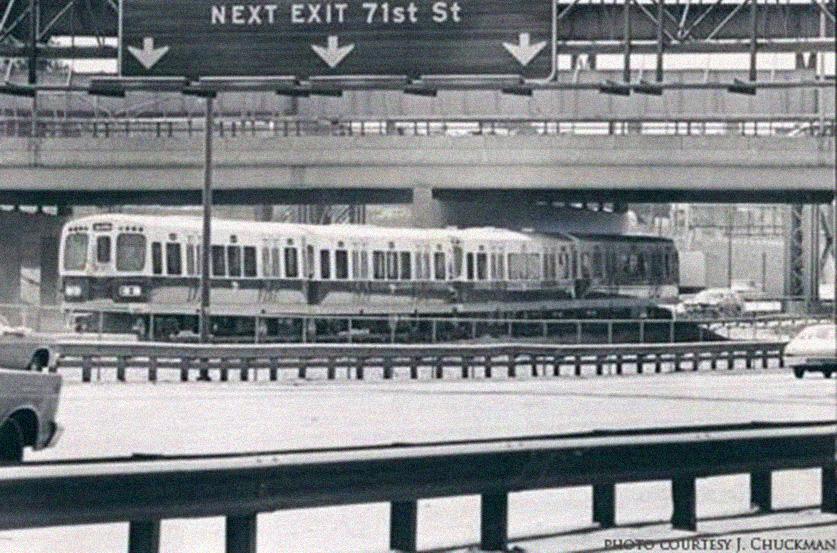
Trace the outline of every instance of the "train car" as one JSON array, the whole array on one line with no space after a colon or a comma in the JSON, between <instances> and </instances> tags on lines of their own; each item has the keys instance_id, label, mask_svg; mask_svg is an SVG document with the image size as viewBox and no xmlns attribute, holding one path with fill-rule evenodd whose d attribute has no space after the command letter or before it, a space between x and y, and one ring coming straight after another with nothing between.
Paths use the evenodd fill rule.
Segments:
<instances>
[{"instance_id":1,"label":"train car","mask_svg":"<svg viewBox=\"0 0 837 553\"><path fill-rule=\"evenodd\" d=\"M576 316L593 310L598 317L617 310L620 316L637 315L653 301L676 296L677 260L671 241L656 238L528 233L493 228L445 229L386 228L367 225L309 225L245 221L215 220L212 228L211 265L213 332L220 335L252 335L256 321L271 321L270 335L280 334L277 321L283 317L382 315L449 315L538 314L544 316ZM135 333L149 338L196 330L200 295L202 221L196 217L104 214L75 219L64 226L60 253L64 309L84 315L76 318L81 329Z\"/></svg>"}]
</instances>

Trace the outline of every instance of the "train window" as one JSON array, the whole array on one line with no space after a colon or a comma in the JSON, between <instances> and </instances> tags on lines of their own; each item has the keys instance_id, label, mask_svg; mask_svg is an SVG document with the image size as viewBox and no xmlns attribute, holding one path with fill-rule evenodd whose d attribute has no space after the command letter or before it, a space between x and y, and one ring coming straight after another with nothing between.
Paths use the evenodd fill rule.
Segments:
<instances>
[{"instance_id":1,"label":"train window","mask_svg":"<svg viewBox=\"0 0 837 553\"><path fill-rule=\"evenodd\" d=\"M411 280L411 253L403 250L400 254L400 276L401 280Z\"/></svg>"},{"instance_id":2,"label":"train window","mask_svg":"<svg viewBox=\"0 0 837 553\"><path fill-rule=\"evenodd\" d=\"M335 278L344 280L349 278L349 267L348 252L345 250L335 250Z\"/></svg>"},{"instance_id":3,"label":"train window","mask_svg":"<svg viewBox=\"0 0 837 553\"><path fill-rule=\"evenodd\" d=\"M426 251L421 254L423 261L424 271L423 278L426 280L431 280L432 276L431 262L430 261L431 257L429 252Z\"/></svg>"},{"instance_id":4,"label":"train window","mask_svg":"<svg viewBox=\"0 0 837 553\"><path fill-rule=\"evenodd\" d=\"M211 249L212 257L212 276L217 277L222 277L226 276L225 250L223 246L217 246L213 245Z\"/></svg>"},{"instance_id":5,"label":"train window","mask_svg":"<svg viewBox=\"0 0 837 553\"><path fill-rule=\"evenodd\" d=\"M594 246L593 255L593 276L596 278L602 278L604 274L603 265L603 257L601 249L599 246Z\"/></svg>"},{"instance_id":6,"label":"train window","mask_svg":"<svg viewBox=\"0 0 837 553\"><path fill-rule=\"evenodd\" d=\"M278 278L281 276L280 267L280 252L278 247L271 247L271 258L270 262L271 268L271 275L276 278Z\"/></svg>"},{"instance_id":7,"label":"train window","mask_svg":"<svg viewBox=\"0 0 837 553\"><path fill-rule=\"evenodd\" d=\"M241 262L241 248L238 246L227 246L226 250L227 256L227 265L228 275L231 277L241 277L242 273Z\"/></svg>"},{"instance_id":8,"label":"train window","mask_svg":"<svg viewBox=\"0 0 837 553\"><path fill-rule=\"evenodd\" d=\"M166 243L166 262L167 274L172 275L178 275L182 274L182 265L181 248L179 243L168 242L170 243Z\"/></svg>"},{"instance_id":9,"label":"train window","mask_svg":"<svg viewBox=\"0 0 837 553\"><path fill-rule=\"evenodd\" d=\"M63 265L65 270L83 270L86 264L89 239L87 234L74 233L76 234L69 234L66 239L65 244Z\"/></svg>"},{"instance_id":10,"label":"train window","mask_svg":"<svg viewBox=\"0 0 837 553\"><path fill-rule=\"evenodd\" d=\"M490 278L493 280L497 280L498 276L497 275L497 253L490 253Z\"/></svg>"},{"instance_id":11,"label":"train window","mask_svg":"<svg viewBox=\"0 0 837 553\"><path fill-rule=\"evenodd\" d=\"M384 252L380 251L373 251L373 278L377 280L381 280L385 279L386 275L385 264Z\"/></svg>"},{"instance_id":12,"label":"train window","mask_svg":"<svg viewBox=\"0 0 837 553\"><path fill-rule=\"evenodd\" d=\"M397 280L399 275L398 270L398 257L397 252L386 252L386 274L388 280Z\"/></svg>"},{"instance_id":13,"label":"train window","mask_svg":"<svg viewBox=\"0 0 837 553\"><path fill-rule=\"evenodd\" d=\"M261 251L262 255L262 262L263 276L268 277L274 275L271 271L270 254L270 250L267 246L263 246Z\"/></svg>"},{"instance_id":14,"label":"train window","mask_svg":"<svg viewBox=\"0 0 837 553\"><path fill-rule=\"evenodd\" d=\"M477 280L488 280L487 254L486 253L476 253L476 272Z\"/></svg>"},{"instance_id":15,"label":"train window","mask_svg":"<svg viewBox=\"0 0 837 553\"><path fill-rule=\"evenodd\" d=\"M498 275L498 280L505 280L505 257L502 252L497 255Z\"/></svg>"},{"instance_id":16,"label":"train window","mask_svg":"<svg viewBox=\"0 0 837 553\"><path fill-rule=\"evenodd\" d=\"M510 253L508 255L508 262L509 280L519 280L524 278L525 268L525 264L522 254Z\"/></svg>"},{"instance_id":17,"label":"train window","mask_svg":"<svg viewBox=\"0 0 837 553\"><path fill-rule=\"evenodd\" d=\"M462 273L463 255L463 250L461 246L455 245L453 248L453 261L452 272L451 276L455 279L459 277Z\"/></svg>"},{"instance_id":18,"label":"train window","mask_svg":"<svg viewBox=\"0 0 837 553\"><path fill-rule=\"evenodd\" d=\"M331 278L330 273L331 266L330 255L330 251L326 249L322 249L320 252L320 273L321 279L326 280Z\"/></svg>"},{"instance_id":19,"label":"train window","mask_svg":"<svg viewBox=\"0 0 837 553\"><path fill-rule=\"evenodd\" d=\"M368 272L369 265L368 252L364 250L360 251L361 267L361 279L366 280L369 278L369 270Z\"/></svg>"},{"instance_id":20,"label":"train window","mask_svg":"<svg viewBox=\"0 0 837 553\"><path fill-rule=\"evenodd\" d=\"M298 256L296 248L286 247L284 250L285 274L286 278L297 278L299 274L298 265Z\"/></svg>"},{"instance_id":21,"label":"train window","mask_svg":"<svg viewBox=\"0 0 837 553\"><path fill-rule=\"evenodd\" d=\"M116 267L117 271L142 271L145 265L146 249L146 240L144 236L140 234L130 234L122 233L117 236Z\"/></svg>"},{"instance_id":22,"label":"train window","mask_svg":"<svg viewBox=\"0 0 837 553\"><path fill-rule=\"evenodd\" d=\"M591 260L591 256L589 252L583 252L581 256L581 277L585 279L590 279L592 274L591 267L592 262Z\"/></svg>"},{"instance_id":23,"label":"train window","mask_svg":"<svg viewBox=\"0 0 837 553\"><path fill-rule=\"evenodd\" d=\"M466 254L466 276L467 280L474 280L474 253L470 252Z\"/></svg>"},{"instance_id":24,"label":"train window","mask_svg":"<svg viewBox=\"0 0 837 553\"><path fill-rule=\"evenodd\" d=\"M152 242L152 270L153 274L158 275L163 274L162 244L160 242Z\"/></svg>"},{"instance_id":25,"label":"train window","mask_svg":"<svg viewBox=\"0 0 837 553\"><path fill-rule=\"evenodd\" d=\"M244 277L257 277L257 261L256 248L252 246L244 246Z\"/></svg>"},{"instance_id":26,"label":"train window","mask_svg":"<svg viewBox=\"0 0 837 553\"><path fill-rule=\"evenodd\" d=\"M434 278L441 281L445 280L445 256L444 252L434 252Z\"/></svg>"},{"instance_id":27,"label":"train window","mask_svg":"<svg viewBox=\"0 0 837 553\"><path fill-rule=\"evenodd\" d=\"M111 260L111 240L110 236L98 236L96 243L96 248L97 254L96 258L98 263L109 263Z\"/></svg>"},{"instance_id":28,"label":"train window","mask_svg":"<svg viewBox=\"0 0 837 553\"><path fill-rule=\"evenodd\" d=\"M360 276L359 253L357 250L353 250L351 255L352 265L352 278L355 280L360 280Z\"/></svg>"},{"instance_id":29,"label":"train window","mask_svg":"<svg viewBox=\"0 0 837 553\"><path fill-rule=\"evenodd\" d=\"M540 254L534 253L536 254L528 254L527 259L527 275L528 279L532 280L536 280L541 278L541 265Z\"/></svg>"},{"instance_id":30,"label":"train window","mask_svg":"<svg viewBox=\"0 0 837 553\"><path fill-rule=\"evenodd\" d=\"M315 262L314 253L314 247L311 245L307 245L305 250L304 269L305 274L308 279L313 279L315 274L314 271L314 260Z\"/></svg>"},{"instance_id":31,"label":"train window","mask_svg":"<svg viewBox=\"0 0 837 553\"><path fill-rule=\"evenodd\" d=\"M186 271L187 275L196 275L195 254L194 247L191 243L186 246Z\"/></svg>"},{"instance_id":32,"label":"train window","mask_svg":"<svg viewBox=\"0 0 837 553\"><path fill-rule=\"evenodd\" d=\"M415 253L415 280L423 280L425 271L423 259L421 251L417 249Z\"/></svg>"},{"instance_id":33,"label":"train window","mask_svg":"<svg viewBox=\"0 0 837 553\"><path fill-rule=\"evenodd\" d=\"M201 246L199 245L194 246L195 256L195 274L202 274L202 265L203 259L202 261Z\"/></svg>"}]
</instances>

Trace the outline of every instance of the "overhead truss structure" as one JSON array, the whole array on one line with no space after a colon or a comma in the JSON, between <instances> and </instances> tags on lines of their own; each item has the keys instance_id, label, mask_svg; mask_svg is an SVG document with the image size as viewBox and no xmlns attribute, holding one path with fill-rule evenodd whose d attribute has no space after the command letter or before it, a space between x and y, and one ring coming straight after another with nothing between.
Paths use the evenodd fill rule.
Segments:
<instances>
[{"instance_id":1,"label":"overhead truss structure","mask_svg":"<svg viewBox=\"0 0 837 553\"><path fill-rule=\"evenodd\" d=\"M835 50L835 0L554 0L556 4L556 55L573 55L622 54L624 58L623 84L631 81L631 55L638 53L657 54L656 78L639 93L657 93L662 89L653 85L664 83L663 57L668 53L750 53L750 81L756 81L756 55L760 52L829 52ZM30 73L30 85L35 83L34 69L38 59L104 59L117 57L119 0L0 0L0 57L28 59L33 69ZM626 93L614 83L612 93Z\"/></svg>"}]
</instances>

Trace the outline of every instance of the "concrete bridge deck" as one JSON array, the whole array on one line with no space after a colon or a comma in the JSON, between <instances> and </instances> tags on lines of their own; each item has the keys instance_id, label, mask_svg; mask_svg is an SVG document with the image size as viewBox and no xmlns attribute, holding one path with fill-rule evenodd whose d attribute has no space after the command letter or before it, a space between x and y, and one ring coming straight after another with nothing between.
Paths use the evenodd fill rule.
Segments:
<instances>
[{"instance_id":1,"label":"concrete bridge deck","mask_svg":"<svg viewBox=\"0 0 837 553\"><path fill-rule=\"evenodd\" d=\"M431 191L438 200L475 199L478 194L506 195L526 192L543 199L574 201L673 201L830 202L834 194L835 138L825 136L658 136L630 135L444 136L228 136L215 138L215 181L218 202L253 203L346 202L361 198L366 202L411 202L413 190ZM203 140L200 133L191 136L157 137L0 138L0 203L198 203L202 179Z\"/></svg>"}]
</instances>

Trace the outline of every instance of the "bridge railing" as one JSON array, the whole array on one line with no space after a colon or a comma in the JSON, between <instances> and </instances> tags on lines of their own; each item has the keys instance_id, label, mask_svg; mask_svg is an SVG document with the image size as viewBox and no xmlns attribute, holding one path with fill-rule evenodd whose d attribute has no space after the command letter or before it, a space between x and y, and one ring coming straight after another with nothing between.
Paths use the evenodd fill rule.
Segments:
<instances>
[{"instance_id":1,"label":"bridge railing","mask_svg":"<svg viewBox=\"0 0 837 553\"><path fill-rule=\"evenodd\" d=\"M122 522L129 521L129 553L158 553L161 519L226 516L225 539L228 553L256 553L257 514L272 511L383 502L390 503L389 538L391 550L417 551L418 501L442 497L480 495L480 548L487 551L508 550L509 493L575 486L593 487L592 520L602 529L616 526L616 484L671 480L672 525L676 530L697 530L696 480L703 477L748 473L752 510L765 513L772 509L772 472L790 469L821 469L821 511L837 514L837 472L835 461L835 421L794 423L768 423L606 431L500 439L271 452L214 456L168 456L33 463L0 469L0 529Z\"/></svg>"},{"instance_id":2,"label":"bridge railing","mask_svg":"<svg viewBox=\"0 0 837 553\"><path fill-rule=\"evenodd\" d=\"M150 382L157 382L161 370L179 372L179 380L184 383L196 378L207 380L216 374L221 382L229 381L231 372L238 372L238 380L279 380L282 372L301 379L313 378L364 380L374 376L387 380L399 378L420 379L443 379L455 376L462 379L495 378L548 377L617 374L635 374L726 369L782 367L784 342L728 342L665 344L638 344L569 346L530 343L460 344L433 345L423 344L379 345L307 344L261 345L245 344L221 345L65 340L53 345L55 359L48 370L55 372L80 374L83 383L102 378L102 371L107 371L118 381L127 382L129 373L140 373Z\"/></svg>"},{"instance_id":3,"label":"bridge railing","mask_svg":"<svg viewBox=\"0 0 837 553\"><path fill-rule=\"evenodd\" d=\"M243 136L272 137L334 136L453 136L602 135L642 135L701 136L714 135L763 136L835 136L835 122L833 116L823 117L817 114L775 115L712 116L710 117L627 117L604 119L474 117L444 117L320 119L285 117L218 117L214 129L218 136L232 138ZM34 128L36 136L46 138L106 138L122 136L165 138L198 136L203 133L204 119L188 117L166 117L50 118L38 119ZM0 136L31 137L34 130L30 117L0 117Z\"/></svg>"}]
</instances>

